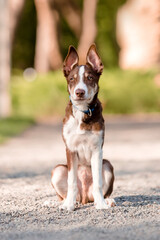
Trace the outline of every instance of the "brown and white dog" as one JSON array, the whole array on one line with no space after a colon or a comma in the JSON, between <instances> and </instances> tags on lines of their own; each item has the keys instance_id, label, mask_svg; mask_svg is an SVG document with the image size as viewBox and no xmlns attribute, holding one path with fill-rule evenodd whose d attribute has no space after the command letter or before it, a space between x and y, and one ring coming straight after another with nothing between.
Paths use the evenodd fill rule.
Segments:
<instances>
[{"instance_id":1,"label":"brown and white dog","mask_svg":"<svg viewBox=\"0 0 160 240\"><path fill-rule=\"evenodd\" d=\"M64 200L64 201L60 208L68 210L74 210L75 206L76 200L84 204L88 202L94 202L97 209L107 209L107 208L115 205L114 199L110 199L108 198L112 192L113 188L114 176L113 168L110 162L102 159L102 150L104 139L104 120L102 114L102 109L101 104L97 97L99 88L98 84L99 78L103 70L103 65L99 56L97 53L95 44L92 44L88 51L86 61L86 65L78 65L79 61L78 55L74 47L70 46L67 57L65 59L63 68L64 74L67 80L68 87L68 91L70 95L70 100L66 108L66 113L63 122L63 137L66 147L67 165L58 165L53 169L51 182L60 200Z\"/></svg>"}]
</instances>

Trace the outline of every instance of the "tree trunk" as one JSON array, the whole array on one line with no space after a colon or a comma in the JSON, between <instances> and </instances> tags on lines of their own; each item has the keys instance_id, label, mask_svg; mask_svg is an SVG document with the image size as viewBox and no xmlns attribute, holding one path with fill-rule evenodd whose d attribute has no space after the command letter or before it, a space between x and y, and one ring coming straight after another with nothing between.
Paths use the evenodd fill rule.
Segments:
<instances>
[{"instance_id":1,"label":"tree trunk","mask_svg":"<svg viewBox=\"0 0 160 240\"><path fill-rule=\"evenodd\" d=\"M62 59L59 48L57 32L56 20L56 16L54 11L52 11L49 2L49 0L35 0L35 4L37 12L37 18L38 22L37 31L36 44L35 63L35 67L38 72L44 73L52 69L54 70L59 68L62 64Z\"/></svg>"},{"instance_id":2,"label":"tree trunk","mask_svg":"<svg viewBox=\"0 0 160 240\"><path fill-rule=\"evenodd\" d=\"M11 102L9 90L10 74L10 42L9 23L9 4L8 0L0 0L0 118L8 117L10 115L11 109Z\"/></svg>"},{"instance_id":3,"label":"tree trunk","mask_svg":"<svg viewBox=\"0 0 160 240\"><path fill-rule=\"evenodd\" d=\"M62 14L69 26L72 30L77 38L79 38L81 33L81 13L77 6L74 4L76 3L71 0L55 0L55 3L57 8Z\"/></svg>"},{"instance_id":4,"label":"tree trunk","mask_svg":"<svg viewBox=\"0 0 160 240\"><path fill-rule=\"evenodd\" d=\"M96 14L97 0L84 0L83 5L82 24L82 31L79 43L78 50L79 55L81 64L84 64L86 60L86 56L88 49L90 46L95 40L96 35L97 31L96 22Z\"/></svg>"},{"instance_id":5,"label":"tree trunk","mask_svg":"<svg viewBox=\"0 0 160 240\"><path fill-rule=\"evenodd\" d=\"M10 33L11 45L12 45L14 38L15 33L18 23L19 20L23 9L24 8L25 0L9 0L9 4L10 16Z\"/></svg>"},{"instance_id":6,"label":"tree trunk","mask_svg":"<svg viewBox=\"0 0 160 240\"><path fill-rule=\"evenodd\" d=\"M157 66L160 67L160 0L129 0L119 9L117 17L117 38L120 48L121 48L119 58L119 64L121 68L126 69L130 68L135 69L144 69L153 67Z\"/></svg>"}]
</instances>

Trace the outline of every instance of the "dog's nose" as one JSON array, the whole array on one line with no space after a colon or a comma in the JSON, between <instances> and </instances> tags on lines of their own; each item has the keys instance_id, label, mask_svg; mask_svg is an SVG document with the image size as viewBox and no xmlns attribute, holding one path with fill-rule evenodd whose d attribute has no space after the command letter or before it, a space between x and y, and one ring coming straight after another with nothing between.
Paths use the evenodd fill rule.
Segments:
<instances>
[{"instance_id":1,"label":"dog's nose","mask_svg":"<svg viewBox=\"0 0 160 240\"><path fill-rule=\"evenodd\" d=\"M75 92L77 97L83 97L85 94L85 90L81 89L77 89Z\"/></svg>"}]
</instances>

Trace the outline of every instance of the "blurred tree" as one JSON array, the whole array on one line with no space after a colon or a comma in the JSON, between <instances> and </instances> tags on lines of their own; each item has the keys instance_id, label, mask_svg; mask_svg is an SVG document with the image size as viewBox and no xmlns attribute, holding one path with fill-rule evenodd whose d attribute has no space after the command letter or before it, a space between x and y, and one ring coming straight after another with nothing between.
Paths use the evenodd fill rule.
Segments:
<instances>
[{"instance_id":1,"label":"blurred tree","mask_svg":"<svg viewBox=\"0 0 160 240\"><path fill-rule=\"evenodd\" d=\"M124 69L132 68L135 69L146 68L150 68L156 66L160 67L160 0L129 0L119 9L117 17L117 37L119 44L121 48L119 62L120 66Z\"/></svg>"},{"instance_id":2,"label":"blurred tree","mask_svg":"<svg viewBox=\"0 0 160 240\"><path fill-rule=\"evenodd\" d=\"M63 16L74 33L76 37L79 37L81 32L81 21L80 12L76 5L72 0L35 0L35 7L36 5L38 23L37 30L36 44L35 63L35 67L38 72L46 72L50 69L54 70L59 68L62 64L62 59L60 50L59 45L59 40L58 27L60 15L64 15Z\"/></svg>"},{"instance_id":3,"label":"blurred tree","mask_svg":"<svg viewBox=\"0 0 160 240\"><path fill-rule=\"evenodd\" d=\"M0 118L9 116L11 111L11 103L9 91L10 71L10 35L9 28L9 1L7 0L0 0Z\"/></svg>"},{"instance_id":4,"label":"blurred tree","mask_svg":"<svg viewBox=\"0 0 160 240\"><path fill-rule=\"evenodd\" d=\"M20 19L20 17L22 13L23 7L24 9L25 0L9 0L9 4L10 20L10 32L11 46L13 43L13 39L14 41L15 34L18 24L18 23Z\"/></svg>"},{"instance_id":5,"label":"blurred tree","mask_svg":"<svg viewBox=\"0 0 160 240\"><path fill-rule=\"evenodd\" d=\"M55 31L57 35L57 39L59 46L58 54L62 56L63 59L66 55L68 50L68 46L71 45L77 46L82 59L86 50L93 41L96 41L102 59L105 66L110 67L118 64L118 58L119 48L115 37L116 15L117 10L126 0L99 0L46 0L44 4L48 4L50 15L52 12L54 16L54 20L50 18L51 24L53 27L53 20L56 27ZM34 54L36 34L36 14L37 12L34 5L34 1L26 0L23 13L20 19L17 30L13 48L13 67L25 68L33 65L35 61L36 63L37 53L34 61ZM55 68L49 62L48 68ZM89 28L88 22L92 22ZM56 61L54 56L51 60ZM96 32L98 33L96 39L95 38ZM43 17L43 21L45 22L45 17ZM47 59L45 55L43 59ZM38 35L38 28L37 33ZM37 42L38 44L38 37Z\"/></svg>"},{"instance_id":6,"label":"blurred tree","mask_svg":"<svg viewBox=\"0 0 160 240\"><path fill-rule=\"evenodd\" d=\"M50 68L53 69L58 69L62 64L62 59L59 48L57 29L57 14L56 10L52 10L50 5L49 0L35 0L35 4L37 12L37 21L38 19L36 42L35 63L35 67L38 72L46 72L50 70Z\"/></svg>"},{"instance_id":7,"label":"blurred tree","mask_svg":"<svg viewBox=\"0 0 160 240\"><path fill-rule=\"evenodd\" d=\"M74 0L50 0L50 1L52 8L56 8L57 10L57 14L59 14L59 17L63 17L64 18L68 25L75 35L77 39L80 37L81 31L81 10Z\"/></svg>"},{"instance_id":8,"label":"blurred tree","mask_svg":"<svg viewBox=\"0 0 160 240\"><path fill-rule=\"evenodd\" d=\"M96 35L97 31L96 22L96 14L97 0L87 0L83 1L83 9L82 9L77 5L75 1L71 0L55 0L54 2L56 7L61 14L61 17L63 17L74 34L78 41L78 51L81 63L84 63L86 59L86 54L90 46L95 40ZM51 0L50 1L53 3L53 1Z\"/></svg>"},{"instance_id":9,"label":"blurred tree","mask_svg":"<svg viewBox=\"0 0 160 240\"><path fill-rule=\"evenodd\" d=\"M117 11L119 8L126 0L100 0L98 3L97 8L97 12L96 17L97 21L98 31L96 39L97 47L98 45L100 55L102 59L103 63L105 67L113 67L118 66L118 61L119 47L116 40L116 34L115 36L116 30L116 19Z\"/></svg>"},{"instance_id":10,"label":"blurred tree","mask_svg":"<svg viewBox=\"0 0 160 240\"><path fill-rule=\"evenodd\" d=\"M36 11L34 3L34 1L26 0L25 1L22 13L19 14L17 25L15 33L14 38L12 49L12 67L15 68L25 69L26 68L34 65L35 46L36 34L36 24L37 26L36 17ZM19 1L19 2L24 0L16 0Z\"/></svg>"},{"instance_id":11,"label":"blurred tree","mask_svg":"<svg viewBox=\"0 0 160 240\"><path fill-rule=\"evenodd\" d=\"M72 0L40 0L35 0L35 4L36 6L38 23L37 30L36 50L35 59L35 67L38 72L46 72L50 69L58 69L62 64L62 60L60 51L59 46L58 34L57 29L57 18L59 18L59 12L61 13L74 33L76 37L80 39L78 50L81 62L84 63L88 49L90 45L94 42L96 35L96 19L95 21L96 12L97 0L85 0L83 9L82 18L82 25L81 20L80 12L77 8Z\"/></svg>"},{"instance_id":12,"label":"blurred tree","mask_svg":"<svg viewBox=\"0 0 160 240\"><path fill-rule=\"evenodd\" d=\"M96 16L97 0L84 0L83 3L82 23L82 29L78 47L79 59L80 57L80 63L83 64L86 62L86 55L88 50L90 46L95 40L95 39L97 32L96 20Z\"/></svg>"}]
</instances>

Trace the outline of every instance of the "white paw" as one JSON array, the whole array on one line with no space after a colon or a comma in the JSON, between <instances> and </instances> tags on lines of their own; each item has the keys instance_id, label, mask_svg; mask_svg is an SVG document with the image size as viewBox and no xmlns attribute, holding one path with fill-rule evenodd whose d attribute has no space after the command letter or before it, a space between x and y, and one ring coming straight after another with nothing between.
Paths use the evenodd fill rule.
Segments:
<instances>
[{"instance_id":1,"label":"white paw","mask_svg":"<svg viewBox=\"0 0 160 240\"><path fill-rule=\"evenodd\" d=\"M106 200L108 207L115 207L116 205L116 203L114 199L107 198Z\"/></svg>"},{"instance_id":2,"label":"white paw","mask_svg":"<svg viewBox=\"0 0 160 240\"><path fill-rule=\"evenodd\" d=\"M61 206L59 206L59 209L63 210L62 209L69 211L73 211L75 208L74 203L69 201L68 200L67 198Z\"/></svg>"},{"instance_id":3,"label":"white paw","mask_svg":"<svg viewBox=\"0 0 160 240\"><path fill-rule=\"evenodd\" d=\"M95 209L108 209L109 207L105 201L106 200L101 200L103 201L98 201L100 202L96 203L95 207L97 208Z\"/></svg>"}]
</instances>

